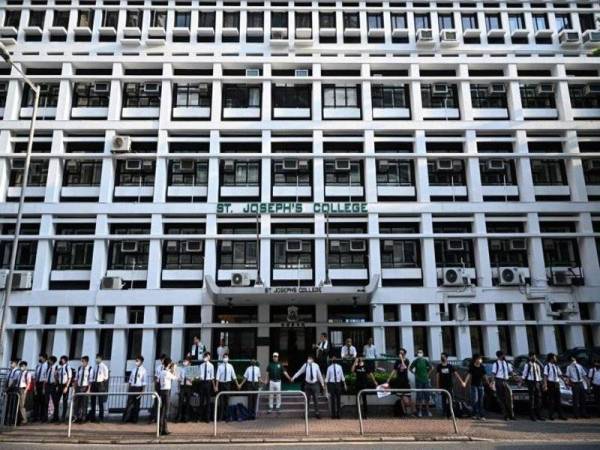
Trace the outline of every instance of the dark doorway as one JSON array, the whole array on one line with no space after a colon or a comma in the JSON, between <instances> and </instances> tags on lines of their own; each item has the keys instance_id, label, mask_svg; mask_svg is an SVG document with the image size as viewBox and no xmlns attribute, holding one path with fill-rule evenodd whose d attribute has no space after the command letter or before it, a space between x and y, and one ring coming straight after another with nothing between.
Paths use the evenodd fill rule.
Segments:
<instances>
[{"instance_id":1,"label":"dark doorway","mask_svg":"<svg viewBox=\"0 0 600 450\"><path fill-rule=\"evenodd\" d=\"M315 342L315 337L316 329L313 327L284 327L280 328L271 328L271 353L277 351L280 355L280 361L287 366L288 373L292 376L302 365L306 360L308 354L313 352L312 346Z\"/></svg>"}]
</instances>

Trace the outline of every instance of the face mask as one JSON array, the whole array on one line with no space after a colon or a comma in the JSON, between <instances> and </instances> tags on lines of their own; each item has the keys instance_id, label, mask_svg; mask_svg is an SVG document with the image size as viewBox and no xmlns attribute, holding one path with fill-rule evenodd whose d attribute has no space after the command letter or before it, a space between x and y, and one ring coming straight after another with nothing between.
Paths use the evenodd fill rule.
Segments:
<instances>
[{"instance_id":1,"label":"face mask","mask_svg":"<svg viewBox=\"0 0 600 450\"><path fill-rule=\"evenodd\" d=\"M206 362L208 362L210 358L209 357L205 357L204 360Z\"/></svg>"},{"instance_id":2,"label":"face mask","mask_svg":"<svg viewBox=\"0 0 600 450\"><path fill-rule=\"evenodd\" d=\"M308 359L308 361L306 361L310 364L314 362L313 361L312 359Z\"/></svg>"},{"instance_id":3,"label":"face mask","mask_svg":"<svg viewBox=\"0 0 600 450\"><path fill-rule=\"evenodd\" d=\"M136 361L136 363L135 363L137 367L140 367L141 365L141 361Z\"/></svg>"},{"instance_id":4,"label":"face mask","mask_svg":"<svg viewBox=\"0 0 600 450\"><path fill-rule=\"evenodd\" d=\"M228 357L224 357L223 360L223 362L227 363L229 360L229 358Z\"/></svg>"},{"instance_id":5,"label":"face mask","mask_svg":"<svg viewBox=\"0 0 600 450\"><path fill-rule=\"evenodd\" d=\"M423 357L423 353L420 352L418 353L417 354L418 357Z\"/></svg>"},{"instance_id":6,"label":"face mask","mask_svg":"<svg viewBox=\"0 0 600 450\"><path fill-rule=\"evenodd\" d=\"M189 367L189 362L188 361L184 361L183 364L183 366L187 367L188 365Z\"/></svg>"},{"instance_id":7,"label":"face mask","mask_svg":"<svg viewBox=\"0 0 600 450\"><path fill-rule=\"evenodd\" d=\"M38 363L43 363L43 359L41 358L40 357L38 361L40 362Z\"/></svg>"},{"instance_id":8,"label":"face mask","mask_svg":"<svg viewBox=\"0 0 600 450\"><path fill-rule=\"evenodd\" d=\"M96 363L99 364L103 361L102 360L98 358L97 360L96 358Z\"/></svg>"}]
</instances>

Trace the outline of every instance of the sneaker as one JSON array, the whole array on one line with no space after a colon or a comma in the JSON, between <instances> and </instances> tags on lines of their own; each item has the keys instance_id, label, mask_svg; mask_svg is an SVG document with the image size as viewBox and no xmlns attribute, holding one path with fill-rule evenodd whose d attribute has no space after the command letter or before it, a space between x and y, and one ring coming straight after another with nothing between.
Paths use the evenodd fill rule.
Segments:
<instances>
[{"instance_id":1,"label":"sneaker","mask_svg":"<svg viewBox=\"0 0 600 450\"><path fill-rule=\"evenodd\" d=\"M427 411L426 414L427 417L432 417L432 413L429 411Z\"/></svg>"},{"instance_id":2,"label":"sneaker","mask_svg":"<svg viewBox=\"0 0 600 450\"><path fill-rule=\"evenodd\" d=\"M267 414L270 414L274 411L272 409L268 409L267 412Z\"/></svg>"},{"instance_id":3,"label":"sneaker","mask_svg":"<svg viewBox=\"0 0 600 450\"><path fill-rule=\"evenodd\" d=\"M478 418L483 421L484 421L488 420L486 418L482 416L483 417Z\"/></svg>"},{"instance_id":4,"label":"sneaker","mask_svg":"<svg viewBox=\"0 0 600 450\"><path fill-rule=\"evenodd\" d=\"M417 417L422 417L422 415L421 411L418 411L417 413Z\"/></svg>"}]
</instances>

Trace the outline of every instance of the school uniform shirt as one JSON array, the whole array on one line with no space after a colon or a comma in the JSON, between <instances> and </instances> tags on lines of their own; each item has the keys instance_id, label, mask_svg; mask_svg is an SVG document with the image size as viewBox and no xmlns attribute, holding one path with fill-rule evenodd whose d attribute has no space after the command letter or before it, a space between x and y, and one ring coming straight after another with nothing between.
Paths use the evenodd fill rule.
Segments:
<instances>
[{"instance_id":1,"label":"school uniform shirt","mask_svg":"<svg viewBox=\"0 0 600 450\"><path fill-rule=\"evenodd\" d=\"M18 385L19 389L27 389L31 382L32 382L32 378L33 378L31 373L26 369L20 371Z\"/></svg>"},{"instance_id":2,"label":"school uniform shirt","mask_svg":"<svg viewBox=\"0 0 600 450\"><path fill-rule=\"evenodd\" d=\"M544 368L544 376L548 377L547 378L547 381L555 383L559 382L559 380L563 375L561 370L556 364L552 363L547 363Z\"/></svg>"},{"instance_id":3,"label":"school uniform shirt","mask_svg":"<svg viewBox=\"0 0 600 450\"><path fill-rule=\"evenodd\" d=\"M88 387L90 382L90 377L91 367L89 366L80 366L77 371L76 378L77 383L77 387Z\"/></svg>"},{"instance_id":4,"label":"school uniform shirt","mask_svg":"<svg viewBox=\"0 0 600 450\"><path fill-rule=\"evenodd\" d=\"M217 348L217 352L218 360L222 360L225 354L229 352L229 350L227 346L220 346Z\"/></svg>"},{"instance_id":5,"label":"school uniform shirt","mask_svg":"<svg viewBox=\"0 0 600 450\"><path fill-rule=\"evenodd\" d=\"M56 375L57 377L58 384L65 385L69 384L71 380L72 376L72 372L71 367L67 364L58 367Z\"/></svg>"},{"instance_id":6,"label":"school uniform shirt","mask_svg":"<svg viewBox=\"0 0 600 450\"><path fill-rule=\"evenodd\" d=\"M162 374L163 367L161 362L159 362L155 367L154 373L155 381L156 382L158 383L160 378L161 372Z\"/></svg>"},{"instance_id":7,"label":"school uniform shirt","mask_svg":"<svg viewBox=\"0 0 600 450\"><path fill-rule=\"evenodd\" d=\"M375 345L365 345L363 348L363 354L365 358L367 358L372 359L377 358L377 351Z\"/></svg>"},{"instance_id":8,"label":"school uniform shirt","mask_svg":"<svg viewBox=\"0 0 600 450\"><path fill-rule=\"evenodd\" d=\"M190 368L190 366L184 366L179 368L179 384L182 386L191 386L192 384L193 379L191 375L192 375Z\"/></svg>"},{"instance_id":9,"label":"school uniform shirt","mask_svg":"<svg viewBox=\"0 0 600 450\"><path fill-rule=\"evenodd\" d=\"M357 354L356 348L353 346L347 347L349 346L345 345L342 348L341 353L341 357L344 358L356 358Z\"/></svg>"},{"instance_id":10,"label":"school uniform shirt","mask_svg":"<svg viewBox=\"0 0 600 450\"><path fill-rule=\"evenodd\" d=\"M96 365L92 370L91 381L100 383L103 382L107 381L109 377L109 372L108 368L105 364L101 362L101 363Z\"/></svg>"},{"instance_id":11,"label":"school uniform shirt","mask_svg":"<svg viewBox=\"0 0 600 450\"><path fill-rule=\"evenodd\" d=\"M216 377L217 381L222 383L225 382L230 382L236 379L236 375L233 366L229 363L221 363L218 367Z\"/></svg>"},{"instance_id":12,"label":"school uniform shirt","mask_svg":"<svg viewBox=\"0 0 600 450\"><path fill-rule=\"evenodd\" d=\"M590 381L593 386L600 386L600 369L595 367L593 367L589 370L588 375L588 379L589 377Z\"/></svg>"},{"instance_id":13,"label":"school uniform shirt","mask_svg":"<svg viewBox=\"0 0 600 450\"><path fill-rule=\"evenodd\" d=\"M251 365L245 370L244 377L247 381L255 383L258 382L261 377L260 368L257 366L253 366Z\"/></svg>"},{"instance_id":14,"label":"school uniform shirt","mask_svg":"<svg viewBox=\"0 0 600 450\"><path fill-rule=\"evenodd\" d=\"M20 373L20 369L18 368L13 368L9 373L7 380L7 385L9 388L16 387L18 383Z\"/></svg>"},{"instance_id":15,"label":"school uniform shirt","mask_svg":"<svg viewBox=\"0 0 600 450\"><path fill-rule=\"evenodd\" d=\"M527 381L532 381L537 382L542 381L542 370L541 366L539 362L529 362L525 364L522 376L523 379Z\"/></svg>"},{"instance_id":16,"label":"school uniform shirt","mask_svg":"<svg viewBox=\"0 0 600 450\"><path fill-rule=\"evenodd\" d=\"M36 367L35 374L35 381L39 383L40 382L44 382L47 378L47 374L49 367L48 361L43 363L39 363Z\"/></svg>"},{"instance_id":17,"label":"school uniform shirt","mask_svg":"<svg viewBox=\"0 0 600 450\"><path fill-rule=\"evenodd\" d=\"M585 381L585 370L580 364L576 363L571 363L566 369L566 375L572 383L577 383Z\"/></svg>"},{"instance_id":18,"label":"school uniform shirt","mask_svg":"<svg viewBox=\"0 0 600 450\"><path fill-rule=\"evenodd\" d=\"M146 386L146 370L144 366L140 366L133 369L130 374L128 385L138 387L142 387Z\"/></svg>"},{"instance_id":19,"label":"school uniform shirt","mask_svg":"<svg viewBox=\"0 0 600 450\"><path fill-rule=\"evenodd\" d=\"M327 369L326 373L325 382L328 383L340 383L344 381L344 374L341 365L336 363L332 363Z\"/></svg>"},{"instance_id":20,"label":"school uniform shirt","mask_svg":"<svg viewBox=\"0 0 600 450\"><path fill-rule=\"evenodd\" d=\"M49 366L47 373L46 379L45 381L49 384L57 384L57 374L58 366L59 365L56 364Z\"/></svg>"},{"instance_id":21,"label":"school uniform shirt","mask_svg":"<svg viewBox=\"0 0 600 450\"><path fill-rule=\"evenodd\" d=\"M171 390L172 385L172 381L177 380L177 375L166 369L162 369L160 374L159 376L160 390Z\"/></svg>"},{"instance_id":22,"label":"school uniform shirt","mask_svg":"<svg viewBox=\"0 0 600 450\"><path fill-rule=\"evenodd\" d=\"M293 379L295 379L301 375L305 373L305 382L309 384L313 384L318 382L323 383L323 378L319 367L317 363L314 362L310 363L305 363L299 371L294 375Z\"/></svg>"},{"instance_id":23,"label":"school uniform shirt","mask_svg":"<svg viewBox=\"0 0 600 450\"><path fill-rule=\"evenodd\" d=\"M495 378L503 380L508 380L510 376L513 372L512 364L504 360L498 360L493 363L492 370L492 374L493 372Z\"/></svg>"},{"instance_id":24,"label":"school uniform shirt","mask_svg":"<svg viewBox=\"0 0 600 450\"><path fill-rule=\"evenodd\" d=\"M206 350L206 349L205 345L200 342L200 343L192 345L190 355L191 353L192 358L196 360L201 360Z\"/></svg>"},{"instance_id":25,"label":"school uniform shirt","mask_svg":"<svg viewBox=\"0 0 600 450\"><path fill-rule=\"evenodd\" d=\"M209 362L203 362L199 367L199 379L202 381L210 381L214 380L215 377L214 368L213 364Z\"/></svg>"}]
</instances>

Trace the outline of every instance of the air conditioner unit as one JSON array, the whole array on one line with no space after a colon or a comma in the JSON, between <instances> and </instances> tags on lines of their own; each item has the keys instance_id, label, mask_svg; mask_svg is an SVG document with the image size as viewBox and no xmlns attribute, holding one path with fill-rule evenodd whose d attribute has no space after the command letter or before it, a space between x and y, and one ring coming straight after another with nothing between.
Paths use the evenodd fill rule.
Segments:
<instances>
[{"instance_id":1,"label":"air conditioner unit","mask_svg":"<svg viewBox=\"0 0 600 450\"><path fill-rule=\"evenodd\" d=\"M110 89L110 84L107 82L98 82L94 83L93 88L94 93L99 94L104 94L109 93Z\"/></svg>"},{"instance_id":2,"label":"air conditioner unit","mask_svg":"<svg viewBox=\"0 0 600 450\"><path fill-rule=\"evenodd\" d=\"M389 162L386 160L379 160L377 166L377 171L381 173L385 173L388 171L389 167Z\"/></svg>"},{"instance_id":3,"label":"air conditioner unit","mask_svg":"<svg viewBox=\"0 0 600 450\"><path fill-rule=\"evenodd\" d=\"M417 32L417 42L426 42L428 43L433 41L433 33L431 29L419 29Z\"/></svg>"},{"instance_id":4,"label":"air conditioner unit","mask_svg":"<svg viewBox=\"0 0 600 450\"><path fill-rule=\"evenodd\" d=\"M193 160L182 160L178 161L178 171L181 172L193 172L195 168L195 161Z\"/></svg>"},{"instance_id":5,"label":"air conditioner unit","mask_svg":"<svg viewBox=\"0 0 600 450\"><path fill-rule=\"evenodd\" d=\"M548 83L542 83L536 86L536 94L540 95L545 94L553 94L555 89L554 88L554 84Z\"/></svg>"},{"instance_id":6,"label":"air conditioner unit","mask_svg":"<svg viewBox=\"0 0 600 450\"><path fill-rule=\"evenodd\" d=\"M509 243L509 249L513 251L526 251L527 249L527 240L525 239L518 238L516 239L511 239Z\"/></svg>"},{"instance_id":7,"label":"air conditioner unit","mask_svg":"<svg viewBox=\"0 0 600 450\"><path fill-rule=\"evenodd\" d=\"M338 171L349 171L351 167L351 165L350 160L336 160L335 163L335 170Z\"/></svg>"},{"instance_id":8,"label":"air conditioner unit","mask_svg":"<svg viewBox=\"0 0 600 450\"><path fill-rule=\"evenodd\" d=\"M144 83L143 86L143 92L147 94L158 94L160 90L160 84L158 83Z\"/></svg>"},{"instance_id":9,"label":"air conditioner unit","mask_svg":"<svg viewBox=\"0 0 600 450\"><path fill-rule=\"evenodd\" d=\"M441 171L448 171L453 170L454 166L454 163L452 159L439 159L435 161L435 164L436 170Z\"/></svg>"},{"instance_id":10,"label":"air conditioner unit","mask_svg":"<svg viewBox=\"0 0 600 450\"><path fill-rule=\"evenodd\" d=\"M504 171L505 167L505 161L500 159L491 159L486 162L486 167L487 171Z\"/></svg>"},{"instance_id":11,"label":"air conditioner unit","mask_svg":"<svg viewBox=\"0 0 600 450\"><path fill-rule=\"evenodd\" d=\"M298 170L298 160L287 159L283 161L283 170L288 171L294 171Z\"/></svg>"},{"instance_id":12,"label":"air conditioner unit","mask_svg":"<svg viewBox=\"0 0 600 450\"><path fill-rule=\"evenodd\" d=\"M242 273L232 273L231 276L231 286L236 287L240 287L249 286L250 284L250 278L248 274L244 272L240 272Z\"/></svg>"},{"instance_id":13,"label":"air conditioner unit","mask_svg":"<svg viewBox=\"0 0 600 450\"><path fill-rule=\"evenodd\" d=\"M28 271L22 272L13 272L12 289L15 290L20 290L31 289L32 285L32 280L33 276L32 272Z\"/></svg>"},{"instance_id":14,"label":"air conditioner unit","mask_svg":"<svg viewBox=\"0 0 600 450\"><path fill-rule=\"evenodd\" d=\"M309 169L309 161L305 160L299 160L298 163L298 168L299 170L303 170L305 171Z\"/></svg>"},{"instance_id":15,"label":"air conditioner unit","mask_svg":"<svg viewBox=\"0 0 600 450\"><path fill-rule=\"evenodd\" d=\"M175 241L171 240L166 242L166 250L170 252L175 252L179 251L179 241Z\"/></svg>"},{"instance_id":16,"label":"air conditioner unit","mask_svg":"<svg viewBox=\"0 0 600 450\"><path fill-rule=\"evenodd\" d=\"M564 30L559 33L559 41L561 45L571 45L578 44L580 41L580 36L579 32L571 30Z\"/></svg>"},{"instance_id":17,"label":"air conditioner unit","mask_svg":"<svg viewBox=\"0 0 600 450\"><path fill-rule=\"evenodd\" d=\"M570 286L572 283L572 279L570 275L567 271L553 271L552 274L552 285L555 286Z\"/></svg>"},{"instance_id":18,"label":"air conditioner unit","mask_svg":"<svg viewBox=\"0 0 600 450\"><path fill-rule=\"evenodd\" d=\"M452 30L442 30L441 35L441 40L445 43L456 43L458 42L457 33L456 31Z\"/></svg>"},{"instance_id":19,"label":"air conditioner unit","mask_svg":"<svg viewBox=\"0 0 600 450\"><path fill-rule=\"evenodd\" d=\"M79 166L79 162L75 160L67 160L65 164L65 169L70 170L77 170Z\"/></svg>"},{"instance_id":20,"label":"air conditioner unit","mask_svg":"<svg viewBox=\"0 0 600 450\"><path fill-rule=\"evenodd\" d=\"M106 290L115 290L122 289L123 285L122 279L119 277L110 277L106 276L108 277L103 277L101 281L101 289Z\"/></svg>"},{"instance_id":21,"label":"air conditioner unit","mask_svg":"<svg viewBox=\"0 0 600 450\"><path fill-rule=\"evenodd\" d=\"M493 83L488 86L488 94L493 95L498 94L502 94L506 93L506 88L505 84L501 83Z\"/></svg>"},{"instance_id":22,"label":"air conditioner unit","mask_svg":"<svg viewBox=\"0 0 600 450\"><path fill-rule=\"evenodd\" d=\"M224 252L231 252L233 248L233 243L231 240L221 241L221 251Z\"/></svg>"},{"instance_id":23,"label":"air conditioner unit","mask_svg":"<svg viewBox=\"0 0 600 450\"><path fill-rule=\"evenodd\" d=\"M286 252L300 252L302 249L302 241L300 240L287 240L286 243Z\"/></svg>"},{"instance_id":24,"label":"air conditioner unit","mask_svg":"<svg viewBox=\"0 0 600 450\"><path fill-rule=\"evenodd\" d=\"M69 252L69 243L65 241L57 241L55 244L55 252L58 253L65 253Z\"/></svg>"},{"instance_id":25,"label":"air conditioner unit","mask_svg":"<svg viewBox=\"0 0 600 450\"><path fill-rule=\"evenodd\" d=\"M121 136L117 135L113 137L112 144L112 153L120 153L129 152L131 149L131 138L128 136Z\"/></svg>"},{"instance_id":26,"label":"air conditioner unit","mask_svg":"<svg viewBox=\"0 0 600 450\"><path fill-rule=\"evenodd\" d=\"M50 90L50 86L47 84L42 84L40 85L39 86L40 94L48 94Z\"/></svg>"},{"instance_id":27,"label":"air conditioner unit","mask_svg":"<svg viewBox=\"0 0 600 450\"><path fill-rule=\"evenodd\" d=\"M384 240L383 243L383 249L386 251L392 251L394 246L394 241L392 240Z\"/></svg>"},{"instance_id":28,"label":"air conditioner unit","mask_svg":"<svg viewBox=\"0 0 600 450\"><path fill-rule=\"evenodd\" d=\"M589 159L585 161L585 166L587 170L592 171L596 171L600 170L600 159Z\"/></svg>"},{"instance_id":29,"label":"air conditioner unit","mask_svg":"<svg viewBox=\"0 0 600 450\"><path fill-rule=\"evenodd\" d=\"M121 242L120 247L121 253L136 253L138 250L138 242L136 241L125 241Z\"/></svg>"},{"instance_id":30,"label":"air conditioner unit","mask_svg":"<svg viewBox=\"0 0 600 450\"><path fill-rule=\"evenodd\" d=\"M519 268L513 267L499 267L499 285L506 286L512 286L519 285L523 284L523 279Z\"/></svg>"},{"instance_id":31,"label":"air conditioner unit","mask_svg":"<svg viewBox=\"0 0 600 450\"><path fill-rule=\"evenodd\" d=\"M125 161L125 170L130 171L137 171L141 170L142 166L142 160L132 159Z\"/></svg>"},{"instance_id":32,"label":"air conditioner unit","mask_svg":"<svg viewBox=\"0 0 600 450\"><path fill-rule=\"evenodd\" d=\"M435 96L447 96L449 93L449 87L447 84L443 83L434 83L432 86L432 95Z\"/></svg>"},{"instance_id":33,"label":"air conditioner unit","mask_svg":"<svg viewBox=\"0 0 600 450\"><path fill-rule=\"evenodd\" d=\"M501 251L503 247L502 245L502 241L498 239L491 239L487 242L489 242L489 250L492 251Z\"/></svg>"},{"instance_id":34,"label":"air conditioner unit","mask_svg":"<svg viewBox=\"0 0 600 450\"><path fill-rule=\"evenodd\" d=\"M587 95L599 95L600 93L600 84L589 84L584 87L584 94Z\"/></svg>"},{"instance_id":35,"label":"air conditioner unit","mask_svg":"<svg viewBox=\"0 0 600 450\"><path fill-rule=\"evenodd\" d=\"M449 251L462 251L465 249L464 240L460 239L448 239L446 242L446 249Z\"/></svg>"},{"instance_id":36,"label":"air conditioner unit","mask_svg":"<svg viewBox=\"0 0 600 450\"><path fill-rule=\"evenodd\" d=\"M224 168L224 172L230 173L235 171L235 161L231 160L226 160L228 161L224 161L223 168Z\"/></svg>"},{"instance_id":37,"label":"air conditioner unit","mask_svg":"<svg viewBox=\"0 0 600 450\"><path fill-rule=\"evenodd\" d=\"M362 252L366 251L366 241L364 240L351 240L350 243L350 251L353 252Z\"/></svg>"},{"instance_id":38,"label":"air conditioner unit","mask_svg":"<svg viewBox=\"0 0 600 450\"><path fill-rule=\"evenodd\" d=\"M185 251L189 253L198 253L202 252L203 248L203 241L201 240L190 240L185 242Z\"/></svg>"},{"instance_id":39,"label":"air conditioner unit","mask_svg":"<svg viewBox=\"0 0 600 450\"><path fill-rule=\"evenodd\" d=\"M600 31L596 30L586 30L583 34L582 39L583 37L583 43L587 45L600 44Z\"/></svg>"},{"instance_id":40,"label":"air conditioner unit","mask_svg":"<svg viewBox=\"0 0 600 450\"><path fill-rule=\"evenodd\" d=\"M443 268L443 277L442 282L444 286L465 286L468 282L466 275L465 277L464 269L460 268Z\"/></svg>"},{"instance_id":41,"label":"air conditioner unit","mask_svg":"<svg viewBox=\"0 0 600 450\"><path fill-rule=\"evenodd\" d=\"M142 160L142 168L147 169L152 169L154 162L153 160Z\"/></svg>"},{"instance_id":42,"label":"air conditioner unit","mask_svg":"<svg viewBox=\"0 0 600 450\"><path fill-rule=\"evenodd\" d=\"M260 70L258 69L246 69L245 71L245 75L248 77L255 77L260 76Z\"/></svg>"},{"instance_id":43,"label":"air conditioner unit","mask_svg":"<svg viewBox=\"0 0 600 450\"><path fill-rule=\"evenodd\" d=\"M340 250L341 244L339 240L331 240L329 243L330 249L331 251L336 250L334 251L338 251Z\"/></svg>"},{"instance_id":44,"label":"air conditioner unit","mask_svg":"<svg viewBox=\"0 0 600 450\"><path fill-rule=\"evenodd\" d=\"M309 70L307 69L296 69L294 73L295 75L295 77L308 77L309 75Z\"/></svg>"}]
</instances>

